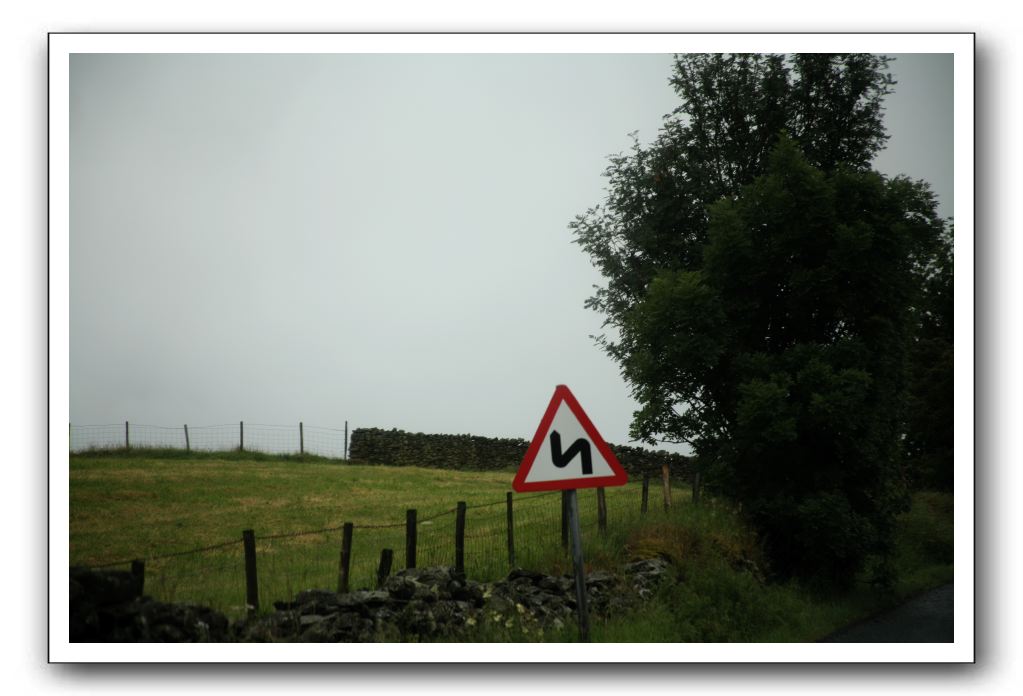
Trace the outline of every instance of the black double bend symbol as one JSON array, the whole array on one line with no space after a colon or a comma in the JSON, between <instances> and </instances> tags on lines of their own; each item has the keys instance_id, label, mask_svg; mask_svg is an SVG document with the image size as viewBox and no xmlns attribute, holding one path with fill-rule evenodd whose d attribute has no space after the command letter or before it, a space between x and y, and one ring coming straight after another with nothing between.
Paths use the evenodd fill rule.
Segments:
<instances>
[{"instance_id":1,"label":"black double bend symbol","mask_svg":"<svg viewBox=\"0 0 1023 696\"><path fill-rule=\"evenodd\" d=\"M561 439L560 435L557 431L552 430L550 436L550 440L552 455L552 459L555 466L559 468L564 468L577 454L581 454L582 460L582 471L583 475L591 475L593 472L590 445L589 441L583 438L577 439L563 454L561 447Z\"/></svg>"}]
</instances>

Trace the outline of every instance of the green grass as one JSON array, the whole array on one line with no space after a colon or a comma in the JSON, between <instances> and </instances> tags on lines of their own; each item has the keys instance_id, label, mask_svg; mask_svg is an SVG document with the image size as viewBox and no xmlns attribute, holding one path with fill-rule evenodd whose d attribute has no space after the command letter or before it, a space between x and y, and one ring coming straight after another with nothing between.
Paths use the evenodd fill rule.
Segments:
<instances>
[{"instance_id":1,"label":"green grass","mask_svg":"<svg viewBox=\"0 0 1023 696\"><path fill-rule=\"evenodd\" d=\"M270 608L274 600L287 600L302 589L337 586L341 530L284 536L354 522L351 587L372 587L382 548L394 550L394 571L405 566L405 510L415 508L418 515L417 566L454 564L454 507L459 500L467 503L465 559L468 576L482 581L503 577L508 571L505 498L515 471L479 472L347 464L315 457L281 457L234 452L187 455L171 449L77 453L70 458L70 564L95 565L146 558L146 592L159 599L209 604L234 616L243 614L245 592L241 532L250 528L256 532L261 608ZM516 565L569 570L560 542L560 496L556 493L514 495ZM611 566L621 558L622 534L639 512L639 484L607 490L610 535L601 540L597 532L595 490L580 491L581 522L591 564ZM153 560L154 556L225 543L230 545L201 553Z\"/></svg>"},{"instance_id":2,"label":"green grass","mask_svg":"<svg viewBox=\"0 0 1023 696\"><path fill-rule=\"evenodd\" d=\"M697 508L687 505L676 506L668 515L659 512L633 525L625 538L626 553L640 555L658 554L671 557L679 574L678 582L666 585L654 598L628 613L604 619L591 616L591 639L595 642L814 642L849 624L895 606L916 593L952 581L952 495L928 492L915 494L912 509L900 519L895 563L900 577L890 591L880 591L869 582L869 572L863 572L849 592L829 596L794 583L767 583L754 564L760 560L756 542L731 509L710 505ZM570 624L557 631L538 632L536 628L486 621L472 640L573 642L579 639L576 626Z\"/></svg>"},{"instance_id":3,"label":"green grass","mask_svg":"<svg viewBox=\"0 0 1023 696\"><path fill-rule=\"evenodd\" d=\"M798 582L770 583L743 561L760 559L755 542L733 514L683 506L677 515L659 524L646 523L632 530L631 543L673 557L681 580L664 588L654 599L629 614L591 622L592 640L600 642L813 642L849 624L892 607L925 590L953 581L952 495L923 491L914 495L912 509L899 519L895 560L898 578L893 589L882 591L871 584L869 571L864 571L849 592L829 595L801 586ZM576 641L575 627L567 627L556 635L543 635L542 640ZM516 640L539 640L540 636L513 634ZM488 631L500 633L500 627L487 627Z\"/></svg>"},{"instance_id":4,"label":"green grass","mask_svg":"<svg viewBox=\"0 0 1023 696\"><path fill-rule=\"evenodd\" d=\"M146 592L159 599L209 604L235 618L245 613L241 531L250 528L256 531L261 608L266 609L303 589L336 587L341 531L270 537L355 523L352 566L352 588L372 586L381 548L394 550L394 571L405 566L405 509L416 508L419 516L418 565L454 564L454 506L459 499L468 502L465 557L468 576L478 580L500 579L508 570L505 496L515 471L481 473L408 467L353 465L316 457L260 455L246 452L188 453L172 450L77 453L70 459L70 563L89 565L146 557ZM912 509L900 519L895 563L900 579L893 591L881 593L860 577L851 593L826 597L793 583L764 583L763 561L755 539L731 507L711 498L699 507L689 504L688 489L675 488L671 511L662 510L659 491L651 491L649 514L640 516L640 485L607 489L608 533L602 536L597 529L595 490L578 492L587 568L617 569L626 560L660 555L672 559L682 578L633 612L592 623L593 640L623 642L773 642L812 641L922 590L952 580L952 496L938 493L917 493ZM560 544L560 496L555 493L514 495L516 564L552 573L569 572L572 564ZM543 634L482 622L476 640L576 640L574 626ZM160 559L151 557L226 542L230 545L203 553Z\"/></svg>"}]
</instances>

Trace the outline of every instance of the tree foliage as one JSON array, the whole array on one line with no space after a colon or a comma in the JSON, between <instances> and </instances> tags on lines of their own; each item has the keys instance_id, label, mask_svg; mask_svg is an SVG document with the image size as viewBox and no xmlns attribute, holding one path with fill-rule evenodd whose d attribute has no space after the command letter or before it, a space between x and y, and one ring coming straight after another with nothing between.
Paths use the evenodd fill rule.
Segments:
<instances>
[{"instance_id":1,"label":"tree foliage","mask_svg":"<svg viewBox=\"0 0 1023 696\"><path fill-rule=\"evenodd\" d=\"M612 156L605 174L609 181L607 201L579 216L569 226L608 281L587 304L607 315L608 325L618 326L623 313L640 299L658 268L695 268L700 264L708 227L708 206L720 198L737 196L741 187L763 172L767 156L785 129L814 165L829 172L839 164L864 169L887 139L881 119L881 103L893 84L884 57L860 54L800 54L790 57L755 54L687 54L676 57L671 83L682 102L665 120L661 131L651 147L641 147L635 137L631 153Z\"/></svg>"},{"instance_id":2,"label":"tree foliage","mask_svg":"<svg viewBox=\"0 0 1023 696\"><path fill-rule=\"evenodd\" d=\"M890 546L893 519L906 501L901 452L909 362L922 270L931 264L942 225L926 183L888 179L870 170L870 162L886 140L880 104L893 85L882 56L814 55L689 55L676 58L672 83L681 100L652 145L610 158L608 200L578 217L570 226L607 281L586 304L603 313L614 335L598 339L619 364L639 404L631 434L648 442L688 442L704 463L708 480L741 502L758 530L778 572L820 577L834 583L849 579L871 553L883 555Z\"/></svg>"},{"instance_id":3,"label":"tree foliage","mask_svg":"<svg viewBox=\"0 0 1023 696\"><path fill-rule=\"evenodd\" d=\"M950 225L939 238L936 253L931 261L920 269L922 295L916 309L916 338L911 352L909 401L907 424L906 452L912 465L913 482L916 487L953 491L954 362L953 337L953 230Z\"/></svg>"}]
</instances>

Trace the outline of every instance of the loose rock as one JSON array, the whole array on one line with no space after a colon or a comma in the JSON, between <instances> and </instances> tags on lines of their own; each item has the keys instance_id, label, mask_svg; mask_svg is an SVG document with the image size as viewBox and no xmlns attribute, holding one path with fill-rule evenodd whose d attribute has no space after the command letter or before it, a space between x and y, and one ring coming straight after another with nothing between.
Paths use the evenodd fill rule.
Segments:
<instances>
[{"instance_id":1,"label":"loose rock","mask_svg":"<svg viewBox=\"0 0 1023 696\"><path fill-rule=\"evenodd\" d=\"M486 622L507 630L517 626L524 635L540 634L547 628L558 630L573 621L576 604L574 579L571 575L553 576L521 568L513 569L505 579L492 583L478 583L447 567L402 570L385 580L380 590L361 590L340 594L324 589L306 589L289 602L275 601L273 612L243 619L230 626L225 616L207 607L167 604L137 596L137 581L128 573L71 569L71 640L112 641L259 641L352 642L471 639L474 628ZM588 607L595 616L608 616L652 595L653 589L670 576L670 565L664 559L649 559L627 564L621 577L599 570L589 572L586 581Z\"/></svg>"}]
</instances>

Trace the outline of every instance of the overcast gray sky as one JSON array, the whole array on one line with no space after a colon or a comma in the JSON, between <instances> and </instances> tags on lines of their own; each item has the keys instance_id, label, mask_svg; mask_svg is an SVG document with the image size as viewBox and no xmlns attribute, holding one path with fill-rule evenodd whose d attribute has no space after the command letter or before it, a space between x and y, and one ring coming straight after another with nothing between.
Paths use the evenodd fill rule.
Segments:
<instances>
[{"instance_id":1,"label":"overcast gray sky","mask_svg":"<svg viewBox=\"0 0 1023 696\"><path fill-rule=\"evenodd\" d=\"M572 238L567 222L604 198L606 156L627 149L631 130L647 143L678 100L669 86L670 55L77 55L71 59L70 420L76 424L133 422L167 425L238 422L393 427L416 431L531 438L556 384L568 384L606 440L625 443L634 405L616 366L588 337L601 331L601 316L582 307L600 277ZM938 193L943 215L952 216L952 57L902 55L890 66L899 83L887 102L888 148L876 162L882 172L927 179Z\"/></svg>"}]
</instances>

